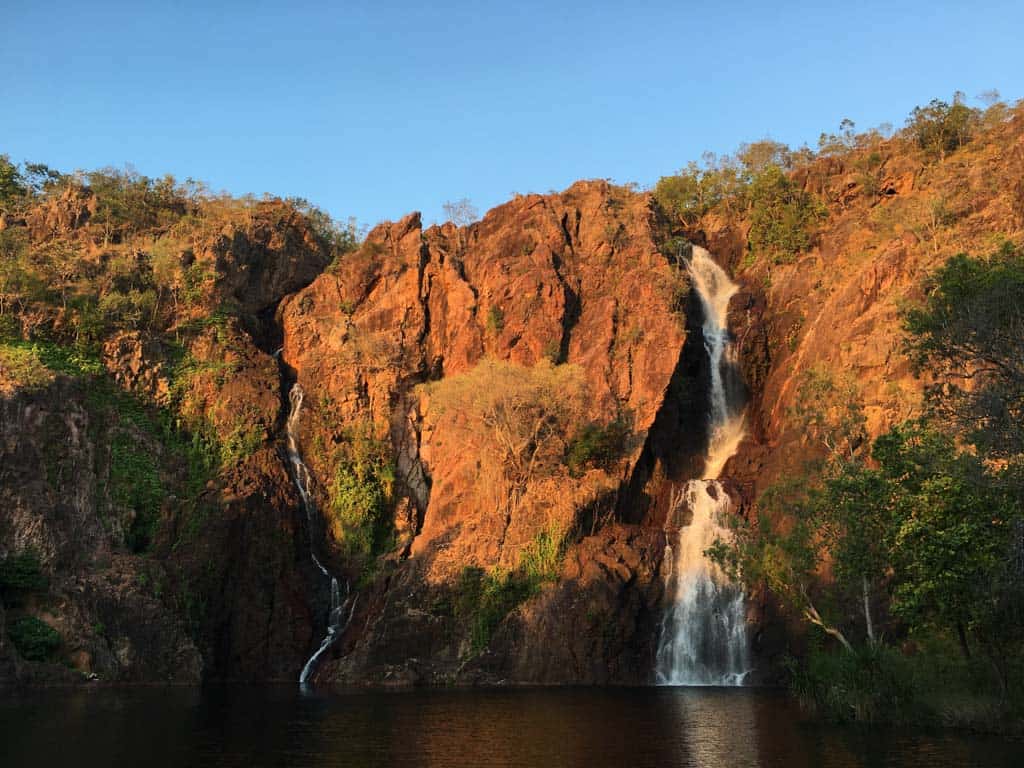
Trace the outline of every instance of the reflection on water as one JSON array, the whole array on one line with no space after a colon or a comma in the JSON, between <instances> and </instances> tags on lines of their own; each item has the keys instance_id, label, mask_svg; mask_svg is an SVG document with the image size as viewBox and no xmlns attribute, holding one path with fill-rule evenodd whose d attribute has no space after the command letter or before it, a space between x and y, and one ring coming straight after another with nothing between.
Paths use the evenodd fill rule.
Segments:
<instances>
[{"instance_id":1,"label":"reflection on water","mask_svg":"<svg viewBox=\"0 0 1024 768\"><path fill-rule=\"evenodd\" d=\"M1024 745L959 734L929 734L905 731L827 727L801 723L783 697L770 692L736 689L537 689L490 691L423 691L302 696L289 687L229 687L199 691L183 689L125 689L53 690L20 695L0 690L0 766L66 766L71 761L84 768L141 765L151 768L162 766L515 766L650 766L660 768L676 766L783 766L790 768L877 766L1024 766Z\"/></svg>"}]
</instances>

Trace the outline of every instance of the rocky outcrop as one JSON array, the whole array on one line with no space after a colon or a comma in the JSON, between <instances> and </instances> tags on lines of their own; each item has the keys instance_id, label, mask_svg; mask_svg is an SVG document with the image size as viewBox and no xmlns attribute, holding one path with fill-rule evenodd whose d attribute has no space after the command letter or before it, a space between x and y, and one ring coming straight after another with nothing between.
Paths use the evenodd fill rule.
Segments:
<instances>
[{"instance_id":1,"label":"rocky outcrop","mask_svg":"<svg viewBox=\"0 0 1024 768\"><path fill-rule=\"evenodd\" d=\"M272 354L279 339L272 318L279 299L309 283L326 265L331 255L309 220L289 205L273 201L254 204L245 224L224 224L216 234L195 233L188 248L169 237L160 246L201 278L187 303L175 294L170 329L148 328L114 333L103 342L100 361L107 374L50 371L26 388L0 364L0 559L29 552L38 557L47 586L5 611L8 620L29 615L59 632L61 644L48 663L20 661L7 635L0 630L0 681L74 682L78 680L198 682L204 678L293 680L313 640L310 595L316 594L298 500L275 441L282 412L280 369ZM89 224L97 199L89 190L73 187L29 212L22 223L34 243L62 237L99 271L110 258L103 238ZM145 274L151 257L139 250L131 259Z\"/></svg>"},{"instance_id":2,"label":"rocky outcrop","mask_svg":"<svg viewBox=\"0 0 1024 768\"><path fill-rule=\"evenodd\" d=\"M652 608L656 548L638 526L657 523L657 501L666 477L685 471L681 455L700 449L704 420L676 401L688 390L699 390L699 356L686 356L688 288L683 268L661 255L651 233L649 199L603 182L583 182L558 195L521 197L488 213L482 221L462 230L449 225L423 230L417 215L374 229L361 250L282 305L283 359L313 404L301 438L305 445L337 443L343 424L381 424L398 454L400 492L416 510L412 542L372 601L363 604L341 649L345 658L326 668L322 677L338 681L452 679L475 675L539 681L561 679L576 648L537 615L559 616L569 606L585 615L589 604L638 601L620 622L621 637L591 662L593 668L614 662L610 679L636 681L651 638L633 618ZM611 474L595 471L578 480L564 473L544 479L508 517L479 491L490 468L461 444L450 413L440 412L417 385L465 373L486 357L531 366L544 360L580 366L587 386L586 419L605 424L620 415L629 419L632 434L625 457ZM466 566L514 569L525 546L550 527L566 537L569 560L607 549L628 566L581 573L559 582L557 597L545 593L518 612L516 650L473 665L451 620L422 606L446 601ZM305 459L319 479L323 506L332 469L325 456L310 451ZM633 533L605 534L598 524L621 515L620 505L629 507ZM541 649L553 662L541 669L522 662ZM652 428L672 411L672 430ZM429 649L410 653L417 642ZM699 437L687 441L687 428Z\"/></svg>"}]
</instances>

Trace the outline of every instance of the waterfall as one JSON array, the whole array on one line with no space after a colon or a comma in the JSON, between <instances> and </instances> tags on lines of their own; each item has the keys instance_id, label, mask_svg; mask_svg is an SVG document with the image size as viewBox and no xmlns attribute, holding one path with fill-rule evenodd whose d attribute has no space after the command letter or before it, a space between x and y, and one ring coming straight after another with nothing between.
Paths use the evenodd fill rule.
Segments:
<instances>
[{"instance_id":1,"label":"waterfall","mask_svg":"<svg viewBox=\"0 0 1024 768\"><path fill-rule=\"evenodd\" d=\"M321 574L330 584L330 605L327 632L320 645L303 667L299 679L300 685L306 685L317 667L320 658L340 637L354 613L355 599L350 596L347 582L345 589L346 596L343 602L339 582L324 566L316 554L315 533L320 527L316 506L311 494L310 474L301 456L297 436L297 428L303 403L304 393L300 385L295 382L289 393L290 409L286 424L286 441L288 457L292 467L294 480L306 515L311 559ZM349 608L346 618L345 607Z\"/></svg>"},{"instance_id":2,"label":"waterfall","mask_svg":"<svg viewBox=\"0 0 1024 768\"><path fill-rule=\"evenodd\" d=\"M745 608L742 590L731 582L703 553L717 538L729 535L719 521L730 512L731 500L717 478L728 460L736 451L744 435L742 389L727 323L728 302L738 288L704 248L694 247L688 270L704 314L703 338L710 369L708 429L709 435L702 480L692 480L673 494L667 527L679 528L674 543L667 544L664 559L668 569L667 588L674 600L664 617L656 661L656 681L665 685L741 685L749 669ZM682 527L679 520L690 512L690 523Z\"/></svg>"}]
</instances>

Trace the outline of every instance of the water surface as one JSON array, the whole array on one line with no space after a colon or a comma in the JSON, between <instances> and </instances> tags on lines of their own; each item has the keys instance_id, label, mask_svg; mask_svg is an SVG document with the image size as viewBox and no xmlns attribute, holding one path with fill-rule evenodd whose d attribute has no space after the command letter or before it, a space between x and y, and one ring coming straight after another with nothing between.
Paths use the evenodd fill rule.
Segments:
<instances>
[{"instance_id":1,"label":"water surface","mask_svg":"<svg viewBox=\"0 0 1024 768\"><path fill-rule=\"evenodd\" d=\"M157 688L54 690L18 694L0 690L0 766L107 768L114 766L431 766L514 767L696 766L742 768L746 766L826 767L877 766L1014 766L1024 766L1024 744L962 734L834 727L802 723L783 696L765 691L703 688L461 690L305 695L290 687L215 687L203 690Z\"/></svg>"}]
</instances>

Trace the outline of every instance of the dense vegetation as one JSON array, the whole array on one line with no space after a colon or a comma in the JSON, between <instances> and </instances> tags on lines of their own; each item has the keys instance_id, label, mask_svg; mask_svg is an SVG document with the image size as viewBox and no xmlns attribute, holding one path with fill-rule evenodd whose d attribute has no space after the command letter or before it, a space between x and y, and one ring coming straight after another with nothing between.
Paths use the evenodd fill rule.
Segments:
<instances>
[{"instance_id":1,"label":"dense vegetation","mask_svg":"<svg viewBox=\"0 0 1024 768\"><path fill-rule=\"evenodd\" d=\"M200 536L233 472L267 444L280 406L273 394L260 409L248 400L252 390L230 391L242 371L277 385L277 364L259 352L273 314L267 287L276 279L307 280L357 246L354 225L342 226L304 200L216 195L195 180L152 179L127 169L62 174L40 164L15 164L6 155L0 156L0 396L17 395L56 413L45 420L40 471L55 500L90 481L94 490L76 503L92 505L115 552L166 561L173 553L181 558L177 575L143 588L184 609L195 636L203 624L208 595L198 587L215 581ZM60 577L49 583L43 573L54 574L51 553L43 564L34 554L12 555L0 566L0 596L9 610L8 632L25 659L52 659L61 645L53 630L33 617L48 605L48 588L61 590ZM65 419L54 404L65 405L75 420ZM41 580L32 592L24 585L33 578ZM298 262L306 274L286 271Z\"/></svg>"},{"instance_id":2,"label":"dense vegetation","mask_svg":"<svg viewBox=\"0 0 1024 768\"><path fill-rule=\"evenodd\" d=\"M855 385L815 371L805 379L795 415L824 455L820 465L771 489L761 500L757 523L736 519L733 539L718 542L709 554L751 589L765 587L841 648L837 653L817 645L795 677L798 693L831 716L882 720L917 715L951 719L966 717L951 695L983 701L990 723L1021 716L1024 693L1024 451L1022 342L1024 327L1024 250L1008 244L987 258L953 257L931 277L926 302L903 312L909 352L937 383L927 390L928 415L894 428L869 445ZM951 686L932 670L942 669L964 687Z\"/></svg>"},{"instance_id":3,"label":"dense vegetation","mask_svg":"<svg viewBox=\"0 0 1024 768\"><path fill-rule=\"evenodd\" d=\"M691 162L676 174L662 177L653 188L654 200L667 219L671 230L684 235L700 226L708 216L748 222L746 267L756 262L789 263L814 244L816 232L827 213L826 201L801 183L801 171L840 156L856 174L856 185L871 197L879 194L877 171L882 161L883 144L899 143L908 152L917 152L926 163L939 163L971 141L980 132L1006 119L1010 109L993 91L986 111L967 106L963 94L957 91L950 103L937 99L913 110L902 130L894 134L890 125L858 133L852 120L843 120L837 133L821 133L816 152L806 145L796 150L770 139L742 145L734 155L719 156L707 152L700 163ZM932 213L933 219L949 215L940 204Z\"/></svg>"}]
</instances>

